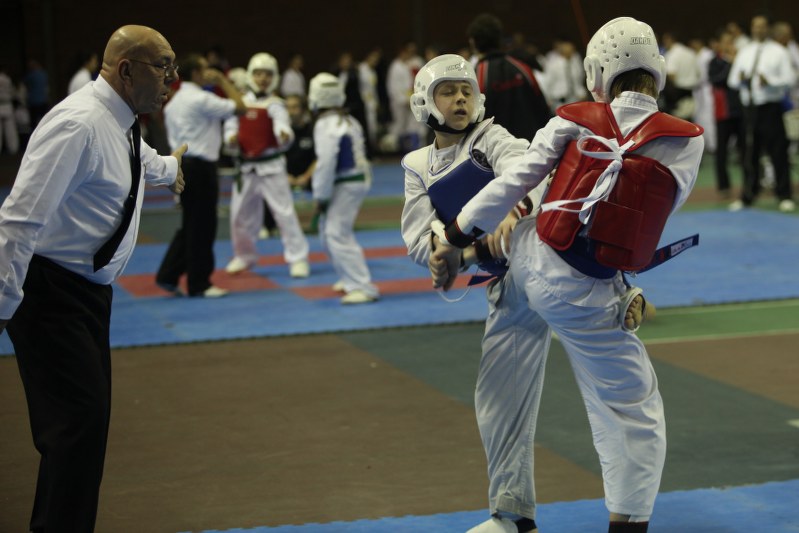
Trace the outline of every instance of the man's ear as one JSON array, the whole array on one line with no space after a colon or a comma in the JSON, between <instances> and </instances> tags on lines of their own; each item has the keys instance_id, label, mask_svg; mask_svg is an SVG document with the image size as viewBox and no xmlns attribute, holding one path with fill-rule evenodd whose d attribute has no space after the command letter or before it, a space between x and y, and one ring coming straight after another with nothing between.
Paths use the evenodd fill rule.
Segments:
<instances>
[{"instance_id":1,"label":"man's ear","mask_svg":"<svg viewBox=\"0 0 799 533\"><path fill-rule=\"evenodd\" d=\"M130 61L124 59L119 62L117 67L118 71L119 78L124 81L127 82L132 80L131 63Z\"/></svg>"}]
</instances>

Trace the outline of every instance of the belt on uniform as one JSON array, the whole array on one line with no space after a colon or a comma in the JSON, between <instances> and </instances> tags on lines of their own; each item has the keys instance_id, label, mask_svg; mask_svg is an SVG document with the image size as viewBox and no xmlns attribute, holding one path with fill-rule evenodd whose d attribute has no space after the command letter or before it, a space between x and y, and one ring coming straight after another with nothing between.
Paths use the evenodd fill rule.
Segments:
<instances>
[{"instance_id":1,"label":"belt on uniform","mask_svg":"<svg viewBox=\"0 0 799 533\"><path fill-rule=\"evenodd\" d=\"M595 244L593 240L580 236L576 236L573 243L568 249L561 251L555 250L563 260L575 269L585 275L599 279L608 279L614 277L618 269L616 269L602 265L595 260Z\"/></svg>"},{"instance_id":2,"label":"belt on uniform","mask_svg":"<svg viewBox=\"0 0 799 533\"><path fill-rule=\"evenodd\" d=\"M281 157L284 155L283 152L279 152L260 157L250 158L246 158L242 157L241 159L243 163L254 163L270 161Z\"/></svg>"},{"instance_id":3,"label":"belt on uniform","mask_svg":"<svg viewBox=\"0 0 799 533\"><path fill-rule=\"evenodd\" d=\"M350 182L363 182L367 180L365 174L358 174L356 175L348 176L336 178L334 181L334 185Z\"/></svg>"}]
</instances>

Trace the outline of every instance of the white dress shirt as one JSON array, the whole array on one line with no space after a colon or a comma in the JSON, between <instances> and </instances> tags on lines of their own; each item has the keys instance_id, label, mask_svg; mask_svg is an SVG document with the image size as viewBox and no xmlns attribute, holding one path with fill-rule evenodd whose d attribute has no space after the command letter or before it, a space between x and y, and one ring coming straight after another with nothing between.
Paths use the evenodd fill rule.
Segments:
<instances>
[{"instance_id":1,"label":"white dress shirt","mask_svg":"<svg viewBox=\"0 0 799 533\"><path fill-rule=\"evenodd\" d=\"M282 96L296 95L300 95L304 96L306 93L305 76L299 71L294 69L286 69L283 74L280 86L280 91Z\"/></svg>"},{"instance_id":2,"label":"white dress shirt","mask_svg":"<svg viewBox=\"0 0 799 533\"><path fill-rule=\"evenodd\" d=\"M664 55L667 74L673 78L673 83L677 88L691 90L695 88L700 82L700 74L697 55L692 49L680 43L675 43Z\"/></svg>"},{"instance_id":3,"label":"white dress shirt","mask_svg":"<svg viewBox=\"0 0 799 533\"><path fill-rule=\"evenodd\" d=\"M218 161L222 140L222 121L234 115L236 110L236 105L234 101L205 90L193 82L183 81L178 90L164 108L165 125L167 130L168 141L173 151L185 143L189 144L185 156L195 157L212 162Z\"/></svg>"},{"instance_id":4,"label":"white dress shirt","mask_svg":"<svg viewBox=\"0 0 799 533\"><path fill-rule=\"evenodd\" d=\"M545 76L541 83L545 85L545 94L557 106L564 103L569 103L585 99L587 95L585 80L585 74L582 57L576 53L567 58L559 53L551 53L546 63Z\"/></svg>"},{"instance_id":5,"label":"white dress shirt","mask_svg":"<svg viewBox=\"0 0 799 533\"><path fill-rule=\"evenodd\" d=\"M729 74L727 83L731 88L740 90L741 101L745 105L750 104L750 93L753 105L760 105L781 102L785 97L786 93L795 83L796 77L788 50L777 42L768 39L761 42L753 41L739 51L735 58ZM742 78L747 79L751 77L751 88L742 82ZM761 83L761 77L766 79L767 84Z\"/></svg>"},{"instance_id":6,"label":"white dress shirt","mask_svg":"<svg viewBox=\"0 0 799 533\"><path fill-rule=\"evenodd\" d=\"M84 86L92 81L91 72L85 68L81 68L74 74L69 83L68 88L68 94L72 94L80 89Z\"/></svg>"},{"instance_id":7,"label":"white dress shirt","mask_svg":"<svg viewBox=\"0 0 799 533\"><path fill-rule=\"evenodd\" d=\"M408 100L411 95L414 81L411 69L406 62L398 58L393 60L389 67L386 80L387 93L391 103L408 106Z\"/></svg>"},{"instance_id":8,"label":"white dress shirt","mask_svg":"<svg viewBox=\"0 0 799 533\"><path fill-rule=\"evenodd\" d=\"M141 147L141 163L142 175L135 212L129 228L110 263L97 272L93 272L93 256L115 231L122 219L122 206L131 189L130 130L135 118L130 108L103 78L99 78L62 101L47 114L32 134L12 190L0 210L0 319L10 319L22 299L22 288L32 254L40 255L95 283L110 284L119 276L129 260L137 236L145 180L152 185L169 185L175 182L178 168L175 157L162 157L142 140Z\"/></svg>"}]
</instances>

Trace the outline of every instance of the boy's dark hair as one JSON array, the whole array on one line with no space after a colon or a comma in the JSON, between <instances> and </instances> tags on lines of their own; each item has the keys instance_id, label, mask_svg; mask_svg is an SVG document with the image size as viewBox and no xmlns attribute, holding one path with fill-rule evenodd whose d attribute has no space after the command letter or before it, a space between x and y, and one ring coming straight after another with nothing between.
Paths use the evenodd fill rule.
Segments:
<instances>
[{"instance_id":1,"label":"boy's dark hair","mask_svg":"<svg viewBox=\"0 0 799 533\"><path fill-rule=\"evenodd\" d=\"M201 61L204 61L204 57L197 53L190 53L181 59L179 64L181 79L190 80L194 72L199 69L201 65Z\"/></svg>"},{"instance_id":2,"label":"boy's dark hair","mask_svg":"<svg viewBox=\"0 0 799 533\"><path fill-rule=\"evenodd\" d=\"M469 25L467 29L467 36L472 39L478 52L484 53L500 49L503 30L502 22L496 16L486 13L477 16Z\"/></svg>"},{"instance_id":3,"label":"boy's dark hair","mask_svg":"<svg viewBox=\"0 0 799 533\"><path fill-rule=\"evenodd\" d=\"M659 91L654 76L649 72L643 69L636 69L619 74L614 80L609 91L611 99L616 97L625 91L633 91L649 95L656 98Z\"/></svg>"}]
</instances>

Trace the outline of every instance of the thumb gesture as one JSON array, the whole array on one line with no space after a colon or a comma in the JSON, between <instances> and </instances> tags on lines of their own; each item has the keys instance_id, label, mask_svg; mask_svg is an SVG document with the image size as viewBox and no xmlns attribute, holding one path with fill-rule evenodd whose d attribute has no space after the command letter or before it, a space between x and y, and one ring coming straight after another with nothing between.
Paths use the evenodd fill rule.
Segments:
<instances>
[{"instance_id":1,"label":"thumb gesture","mask_svg":"<svg viewBox=\"0 0 799 533\"><path fill-rule=\"evenodd\" d=\"M177 158L179 163L181 162L182 158L182 157L187 150L188 146L185 142L183 145L182 145L172 153L172 156Z\"/></svg>"},{"instance_id":2,"label":"thumb gesture","mask_svg":"<svg viewBox=\"0 0 799 533\"><path fill-rule=\"evenodd\" d=\"M168 187L174 194L179 194L184 190L185 184L182 168L182 158L188 147L185 143L176 150L171 155L177 159L178 167L178 172L174 183Z\"/></svg>"}]
</instances>

